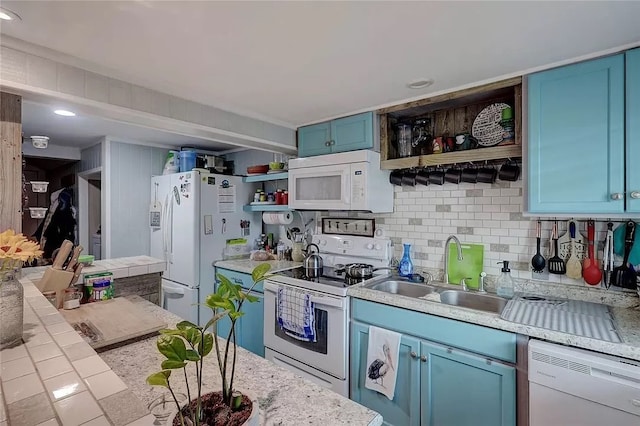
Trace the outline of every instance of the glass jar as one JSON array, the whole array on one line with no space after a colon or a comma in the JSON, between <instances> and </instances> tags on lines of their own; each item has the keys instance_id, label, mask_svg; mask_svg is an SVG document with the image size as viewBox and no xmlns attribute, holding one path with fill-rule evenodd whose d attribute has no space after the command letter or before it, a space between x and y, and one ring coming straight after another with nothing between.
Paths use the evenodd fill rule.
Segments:
<instances>
[{"instance_id":1,"label":"glass jar","mask_svg":"<svg viewBox=\"0 0 640 426\"><path fill-rule=\"evenodd\" d=\"M82 294L75 288L68 288L64 290L63 309L67 310L72 309L78 308L80 305L80 299L82 298Z\"/></svg>"},{"instance_id":2,"label":"glass jar","mask_svg":"<svg viewBox=\"0 0 640 426\"><path fill-rule=\"evenodd\" d=\"M411 144L412 150L412 155L416 156L429 154L429 150L432 137L429 133L430 122L426 119L416 119L413 125L412 132L412 140Z\"/></svg>"},{"instance_id":3,"label":"glass jar","mask_svg":"<svg viewBox=\"0 0 640 426\"><path fill-rule=\"evenodd\" d=\"M4 347L9 347L18 343L21 341L23 332L23 307L24 293L23 288L18 279L20 275L20 268L13 270L0 271L0 349Z\"/></svg>"},{"instance_id":4,"label":"glass jar","mask_svg":"<svg viewBox=\"0 0 640 426\"><path fill-rule=\"evenodd\" d=\"M412 152L412 146L411 148L412 139L412 132L411 127L407 124L397 124L397 137L398 153L398 157L402 158L411 156Z\"/></svg>"},{"instance_id":5,"label":"glass jar","mask_svg":"<svg viewBox=\"0 0 640 426\"><path fill-rule=\"evenodd\" d=\"M57 296L56 291L47 291L42 293L47 300L57 309Z\"/></svg>"}]
</instances>

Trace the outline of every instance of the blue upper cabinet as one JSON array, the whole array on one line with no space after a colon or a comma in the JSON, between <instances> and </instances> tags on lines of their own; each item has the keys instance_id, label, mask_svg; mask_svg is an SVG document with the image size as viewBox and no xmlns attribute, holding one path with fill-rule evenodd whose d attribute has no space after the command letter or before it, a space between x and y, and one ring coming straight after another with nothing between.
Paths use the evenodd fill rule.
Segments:
<instances>
[{"instance_id":1,"label":"blue upper cabinet","mask_svg":"<svg viewBox=\"0 0 640 426\"><path fill-rule=\"evenodd\" d=\"M533 213L623 213L625 209L624 155L625 149L624 119L625 99L625 58L623 54L566 66L530 75L528 82L528 210Z\"/></svg>"},{"instance_id":2,"label":"blue upper cabinet","mask_svg":"<svg viewBox=\"0 0 640 426\"><path fill-rule=\"evenodd\" d=\"M421 342L421 425L426 426L452 425L463 426L491 425L496 426L516 426L516 387L515 367L502 364L471 353L431 343Z\"/></svg>"},{"instance_id":3,"label":"blue upper cabinet","mask_svg":"<svg viewBox=\"0 0 640 426\"><path fill-rule=\"evenodd\" d=\"M626 158L627 182L627 212L640 213L640 48L626 52L626 59L626 144L627 154Z\"/></svg>"},{"instance_id":4,"label":"blue upper cabinet","mask_svg":"<svg viewBox=\"0 0 640 426\"><path fill-rule=\"evenodd\" d=\"M305 157L332 153L331 152L331 137L330 122L326 122L304 127L298 128L298 153L299 157Z\"/></svg>"},{"instance_id":5,"label":"blue upper cabinet","mask_svg":"<svg viewBox=\"0 0 640 426\"><path fill-rule=\"evenodd\" d=\"M305 157L333 153L365 149L372 149L375 143L374 118L374 112L368 112L360 114L313 125L302 127L298 129L298 153L299 157Z\"/></svg>"}]
</instances>

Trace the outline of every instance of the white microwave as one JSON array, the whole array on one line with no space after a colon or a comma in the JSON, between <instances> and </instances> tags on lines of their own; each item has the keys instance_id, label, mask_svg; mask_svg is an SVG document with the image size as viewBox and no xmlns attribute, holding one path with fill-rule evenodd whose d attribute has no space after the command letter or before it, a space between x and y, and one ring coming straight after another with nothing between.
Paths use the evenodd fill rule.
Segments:
<instances>
[{"instance_id":1,"label":"white microwave","mask_svg":"<svg viewBox=\"0 0 640 426\"><path fill-rule=\"evenodd\" d=\"M378 213L393 212L393 187L389 181L389 172L380 169L380 158L379 153L369 150L360 150L340 153L293 159L289 161L289 176L288 180L289 200L289 207L300 210L344 210L367 211Z\"/></svg>"}]
</instances>

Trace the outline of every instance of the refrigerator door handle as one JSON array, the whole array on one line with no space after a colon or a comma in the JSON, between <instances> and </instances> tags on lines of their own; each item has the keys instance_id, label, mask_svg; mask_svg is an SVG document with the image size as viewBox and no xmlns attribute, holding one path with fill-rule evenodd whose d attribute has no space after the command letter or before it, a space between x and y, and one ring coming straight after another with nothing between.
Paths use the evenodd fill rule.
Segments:
<instances>
[{"instance_id":1,"label":"refrigerator door handle","mask_svg":"<svg viewBox=\"0 0 640 426\"><path fill-rule=\"evenodd\" d=\"M175 294L184 295L185 293L184 289L176 287L165 285L163 285L162 288L163 288L163 292L167 294Z\"/></svg>"}]
</instances>

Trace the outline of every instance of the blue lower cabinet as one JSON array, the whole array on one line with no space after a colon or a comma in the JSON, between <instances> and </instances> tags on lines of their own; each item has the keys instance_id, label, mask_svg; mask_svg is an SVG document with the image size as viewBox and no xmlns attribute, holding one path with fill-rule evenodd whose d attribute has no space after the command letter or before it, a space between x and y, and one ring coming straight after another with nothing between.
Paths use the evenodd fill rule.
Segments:
<instances>
[{"instance_id":1,"label":"blue lower cabinet","mask_svg":"<svg viewBox=\"0 0 640 426\"><path fill-rule=\"evenodd\" d=\"M381 414L386 425L407 426L418 426L420 422L420 375L419 370L420 366L419 357L420 344L418 339L402 335L401 340L394 400L390 401L386 396L372 390L365 388L365 380L368 368L367 361L369 326L353 321L351 327L350 366L351 373L350 382L351 399Z\"/></svg>"},{"instance_id":2,"label":"blue lower cabinet","mask_svg":"<svg viewBox=\"0 0 640 426\"><path fill-rule=\"evenodd\" d=\"M421 364L421 425L426 426L454 425L459 426L516 426L516 402L515 367L502 364L474 354L421 341L421 354L424 360Z\"/></svg>"},{"instance_id":3,"label":"blue lower cabinet","mask_svg":"<svg viewBox=\"0 0 640 426\"><path fill-rule=\"evenodd\" d=\"M239 319L240 323L240 335L242 339L240 346L264 358L263 320L264 322L264 297L262 294L251 293L260 299L254 303L244 302L242 309L244 315Z\"/></svg>"},{"instance_id":4,"label":"blue lower cabinet","mask_svg":"<svg viewBox=\"0 0 640 426\"><path fill-rule=\"evenodd\" d=\"M257 355L264 357L263 320L264 322L264 297L262 291L262 282L254 288L254 290L250 293L260 299L253 303L244 301L241 310L245 314L237 319L235 327L236 344L252 352ZM216 272L221 274L228 278L231 282L242 286L246 292L253 285L252 275L229 270L217 268ZM216 322L217 332L220 337L228 339L231 328L231 323L228 317L225 317Z\"/></svg>"},{"instance_id":5,"label":"blue lower cabinet","mask_svg":"<svg viewBox=\"0 0 640 426\"><path fill-rule=\"evenodd\" d=\"M381 414L386 424L400 426L516 426L516 384L515 357L515 334L448 319L361 300L352 299L352 312L350 355L350 393L353 400ZM376 326L395 331L401 334L401 340L397 379L394 400L390 401L383 395L364 387L367 370L367 357L369 330L369 322ZM487 342L495 347L488 347Z\"/></svg>"}]
</instances>

